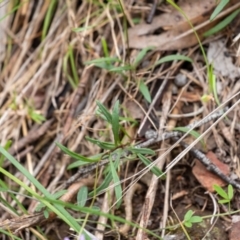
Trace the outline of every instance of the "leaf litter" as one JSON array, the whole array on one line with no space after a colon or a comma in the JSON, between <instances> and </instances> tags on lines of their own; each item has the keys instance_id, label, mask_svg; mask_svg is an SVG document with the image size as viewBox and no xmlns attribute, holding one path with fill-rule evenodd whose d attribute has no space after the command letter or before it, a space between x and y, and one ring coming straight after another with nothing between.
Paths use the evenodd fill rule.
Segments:
<instances>
[{"instance_id":1,"label":"leaf litter","mask_svg":"<svg viewBox=\"0 0 240 240\"><path fill-rule=\"evenodd\" d=\"M121 225L117 220L111 221L104 214L99 218L91 212L89 218L84 211L77 212L69 209L76 219L86 219L86 230L98 239L114 239L117 235L121 239L158 239L173 235L177 238L183 234L183 229L174 234L164 228L175 224L168 222L175 209L181 219L179 208L187 210L188 205L202 211L203 216L214 209L213 199L203 193L207 190L211 190L216 181L221 186L227 184L197 163L193 166L193 157L184 150L173 137L182 137L189 146L195 141L194 136L186 131L171 136L170 140L164 137L172 133L174 127L185 127L204 118L218 107L214 101L202 102L200 97L205 94L212 100L203 59L195 36L189 24L179 11L167 4L156 6L156 12L151 23L144 23L153 5L144 2L123 1L121 7L117 0L108 3L88 1L56 1L22 2L14 8L13 2L6 2L1 7L1 40L0 59L2 64L0 101L1 107L0 127L1 131L1 146L7 146L8 140L13 141L9 151L52 195L63 187L68 190L60 199L65 202L77 203L76 196L80 187L87 186L89 193L104 182L106 175L105 163L99 163L99 168L79 175L74 175L81 170L67 168L74 160L63 153L55 145L55 141L88 158L103 153L100 147L86 140L86 136L106 142L117 142L124 139L123 145L133 144L143 146L147 141L152 142L148 146L157 153L147 158L166 174L161 180L139 161L125 157L120 167L116 169L114 179L120 178L123 202L118 209L114 193L113 183L109 183L104 191L95 198L89 195L86 205L136 223L152 232L144 231L125 222ZM232 57L230 47L231 41L238 32L230 33L224 30L213 37L205 38L203 34L239 7L238 1L232 0L213 21L208 20L218 3L216 1L179 1L178 4L197 30L207 52L209 62L213 65L216 77L219 100L231 109L227 116L223 116L220 123L213 126L217 118L213 118L194 129L201 135L206 130L210 132L200 140L207 143L205 147L198 145L204 153L210 152L216 161L214 163L228 177L235 174L239 180L239 136L238 120L240 116L239 109L239 96L232 97L240 92L239 77L239 68ZM24 236L29 227L32 239L37 239L39 233L44 240L43 232L47 239L63 239L71 234L65 223L50 212L51 223L44 217L45 212L36 212L37 202L27 197L25 190L3 175L1 180L8 185L11 190L18 191L15 196L8 192L1 192L1 201L2 213L0 221L1 229L6 229L17 236ZM95 114L98 101L109 109L113 109L115 102L120 99L120 126L119 137L111 133L111 127ZM3 160L0 166L30 187L31 183L7 160ZM187 78L185 84L175 84L174 79L181 73ZM149 141L144 137L148 130L156 131ZM231 206L232 210L238 210L237 194ZM165 57L176 55L186 58L174 58L169 61L163 61ZM198 233L192 233L191 239L204 238ZM222 217L217 224L223 223L232 228ZM125 34L128 29L129 43L125 42ZM37 230L37 225L41 225L42 233ZM208 231L212 226L207 226L203 232ZM236 227L228 232L236 232ZM222 212L226 208L220 206ZM93 61L98 59L98 65ZM195 171L201 169L201 174ZM129 26L124 23L127 19ZM172 198L171 194L179 197Z\"/></svg>"}]
</instances>

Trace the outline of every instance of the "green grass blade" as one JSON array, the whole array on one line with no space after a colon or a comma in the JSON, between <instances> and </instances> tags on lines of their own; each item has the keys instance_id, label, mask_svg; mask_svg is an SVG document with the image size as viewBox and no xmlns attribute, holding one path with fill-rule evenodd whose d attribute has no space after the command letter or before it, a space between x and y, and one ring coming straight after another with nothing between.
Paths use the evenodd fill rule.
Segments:
<instances>
[{"instance_id":1,"label":"green grass blade","mask_svg":"<svg viewBox=\"0 0 240 240\"><path fill-rule=\"evenodd\" d=\"M67 170L74 169L72 168L77 168L88 164L89 163L78 161L76 161L68 165Z\"/></svg>"},{"instance_id":2,"label":"green grass blade","mask_svg":"<svg viewBox=\"0 0 240 240\"><path fill-rule=\"evenodd\" d=\"M73 53L73 47L71 44L69 47L69 56L70 64L73 76L74 83L75 89L78 86L79 80L76 66Z\"/></svg>"},{"instance_id":3,"label":"green grass blade","mask_svg":"<svg viewBox=\"0 0 240 240\"><path fill-rule=\"evenodd\" d=\"M11 147L12 143L12 141L10 140L8 140L4 147L5 150L7 150ZM5 157L2 155L0 155L0 166L1 168L4 161Z\"/></svg>"},{"instance_id":4,"label":"green grass blade","mask_svg":"<svg viewBox=\"0 0 240 240\"><path fill-rule=\"evenodd\" d=\"M104 116L108 123L112 124L112 116L105 106L101 103L98 101L96 103L98 107L98 109L97 113L99 113Z\"/></svg>"},{"instance_id":5,"label":"green grass blade","mask_svg":"<svg viewBox=\"0 0 240 240\"><path fill-rule=\"evenodd\" d=\"M32 190L32 189L22 182L17 178L2 168L0 168L0 172L1 172L9 178L11 179L19 185L21 186L27 191L31 194L38 199L42 199L40 200L50 209L54 212L76 231L78 231L80 228L79 224L76 221L65 209L58 205L54 205L54 206ZM39 181L32 176L18 161L13 157L1 146L0 147L0 152L28 179L37 189L47 197L50 199L53 199L52 195L41 185Z\"/></svg>"},{"instance_id":6,"label":"green grass blade","mask_svg":"<svg viewBox=\"0 0 240 240\"><path fill-rule=\"evenodd\" d=\"M213 71L213 67L210 63L209 68L209 74L208 78L209 82L209 86L211 93L212 93L217 104L220 105L220 101L219 101L217 93L217 89L216 76Z\"/></svg>"},{"instance_id":7,"label":"green grass blade","mask_svg":"<svg viewBox=\"0 0 240 240\"><path fill-rule=\"evenodd\" d=\"M110 142L105 142L95 139L91 138L87 136L86 135L85 139L99 146L100 148L108 150L111 150L116 148L115 144Z\"/></svg>"},{"instance_id":8,"label":"green grass blade","mask_svg":"<svg viewBox=\"0 0 240 240\"><path fill-rule=\"evenodd\" d=\"M104 54L105 57L109 57L109 53L107 43L105 38L103 37L102 36L101 41Z\"/></svg>"},{"instance_id":9,"label":"green grass blade","mask_svg":"<svg viewBox=\"0 0 240 240\"><path fill-rule=\"evenodd\" d=\"M23 239L16 236L14 236L11 232L7 231L4 230L0 228L0 232L4 234L4 236L9 236L9 239L21 240Z\"/></svg>"},{"instance_id":10,"label":"green grass blade","mask_svg":"<svg viewBox=\"0 0 240 240\"><path fill-rule=\"evenodd\" d=\"M150 168L149 166L152 162L147 158L141 154L137 154L137 155L142 162L143 162L145 166L149 167L150 171L158 177L162 175L163 173L158 167L154 166Z\"/></svg>"},{"instance_id":11,"label":"green grass blade","mask_svg":"<svg viewBox=\"0 0 240 240\"><path fill-rule=\"evenodd\" d=\"M186 127L177 127L172 130L177 131L179 131L184 133L188 133L193 136L193 137L197 139L197 138L201 139L200 141L203 146L205 146L204 142L201 138L201 133L200 135L197 131L193 130L189 131L190 129Z\"/></svg>"},{"instance_id":12,"label":"green grass blade","mask_svg":"<svg viewBox=\"0 0 240 240\"><path fill-rule=\"evenodd\" d=\"M156 152L151 149L147 148L140 148L130 147L126 149L130 151L133 153L138 154L142 154L146 155L146 154L150 155L154 155L155 153Z\"/></svg>"},{"instance_id":13,"label":"green grass blade","mask_svg":"<svg viewBox=\"0 0 240 240\"><path fill-rule=\"evenodd\" d=\"M228 4L229 0L221 0L220 2L213 12L210 17L210 21L214 20L215 17L222 11L224 7Z\"/></svg>"},{"instance_id":14,"label":"green grass blade","mask_svg":"<svg viewBox=\"0 0 240 240\"><path fill-rule=\"evenodd\" d=\"M179 60L184 61L192 62L192 59L186 56L178 54L174 54L176 55L169 55L162 58L155 63L155 67L156 66L163 63L171 61Z\"/></svg>"},{"instance_id":15,"label":"green grass blade","mask_svg":"<svg viewBox=\"0 0 240 240\"><path fill-rule=\"evenodd\" d=\"M238 9L235 11L227 17L222 21L212 28L203 34L204 37L207 37L212 35L220 31L231 23L235 17L239 14L240 10L240 9Z\"/></svg>"},{"instance_id":16,"label":"green grass blade","mask_svg":"<svg viewBox=\"0 0 240 240\"><path fill-rule=\"evenodd\" d=\"M101 158L99 157L95 159L85 157L70 150L68 148L57 142L56 141L56 145L65 153L69 156L77 160L88 163L93 163L98 162Z\"/></svg>"},{"instance_id":17,"label":"green grass blade","mask_svg":"<svg viewBox=\"0 0 240 240\"><path fill-rule=\"evenodd\" d=\"M154 49L154 47L147 47L143 49L138 53L138 56L137 54L136 58L133 64L135 69L146 55L147 53L147 52Z\"/></svg>"},{"instance_id":18,"label":"green grass blade","mask_svg":"<svg viewBox=\"0 0 240 240\"><path fill-rule=\"evenodd\" d=\"M121 206L122 202L122 189L119 177L116 170L112 160L110 157L110 166L112 177L113 178L115 194L117 203L116 206L118 209ZM120 156L118 154L118 160Z\"/></svg>"},{"instance_id":19,"label":"green grass blade","mask_svg":"<svg viewBox=\"0 0 240 240\"><path fill-rule=\"evenodd\" d=\"M151 101L151 96L148 88L146 84L142 81L140 81L139 89L142 94L146 100L147 102L151 103L152 99Z\"/></svg>"},{"instance_id":20,"label":"green grass blade","mask_svg":"<svg viewBox=\"0 0 240 240\"><path fill-rule=\"evenodd\" d=\"M43 41L45 38L47 34L49 28L51 24L51 20L53 17L54 12L58 1L56 0L51 0L47 11L46 18L45 16L44 21L42 35L41 40Z\"/></svg>"},{"instance_id":21,"label":"green grass blade","mask_svg":"<svg viewBox=\"0 0 240 240\"><path fill-rule=\"evenodd\" d=\"M114 105L112 113L112 131L113 133L115 146L118 146L120 141L119 136L119 127L120 129L119 120L119 101L116 101L116 103Z\"/></svg>"}]
</instances>

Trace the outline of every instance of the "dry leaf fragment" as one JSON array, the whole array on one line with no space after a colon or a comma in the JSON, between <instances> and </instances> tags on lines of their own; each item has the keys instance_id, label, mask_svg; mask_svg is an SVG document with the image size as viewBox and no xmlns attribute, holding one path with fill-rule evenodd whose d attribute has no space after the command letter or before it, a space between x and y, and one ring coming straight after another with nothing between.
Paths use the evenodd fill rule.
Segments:
<instances>
[{"instance_id":1,"label":"dry leaf fragment","mask_svg":"<svg viewBox=\"0 0 240 240\"><path fill-rule=\"evenodd\" d=\"M198 42L196 37L193 32L183 37L179 38L180 35L186 32L191 29L188 21L183 17L181 13L174 8L170 6L170 10L169 13L165 13L158 16L154 18L151 24L143 23L135 26L128 31L129 37L129 46L132 48L136 48L140 49L145 48L150 46L158 48L158 50L176 50L193 46ZM193 1L189 0L183 0L178 2L178 5L186 15L188 19L195 27L209 20L211 14L213 10L217 5L218 1L201 0L197 0ZM209 22L206 25L198 30L198 34L201 40L203 37L203 33L208 30L218 22L216 21ZM236 0L231 0L228 6L233 6L233 4L239 2ZM156 33L158 32L163 32L158 35Z\"/></svg>"},{"instance_id":2,"label":"dry leaf fragment","mask_svg":"<svg viewBox=\"0 0 240 240\"><path fill-rule=\"evenodd\" d=\"M171 50L189 47L197 42L196 37L192 34L178 40L174 40L174 38L185 32L190 29L189 23L185 20L181 13L172 7L170 6L171 12L163 14L154 18L151 25L146 23L140 24L130 29L129 30L129 46L133 48L144 48L149 46L153 46L158 48L161 50ZM183 1L179 2L179 5L193 25L196 25L208 19L210 14L206 14L206 12L210 13L212 9L216 6L216 2L207 0L203 1L197 0L199 1ZM159 30L168 30L161 34L157 35L153 33Z\"/></svg>"},{"instance_id":3,"label":"dry leaf fragment","mask_svg":"<svg viewBox=\"0 0 240 240\"><path fill-rule=\"evenodd\" d=\"M214 192L213 185L218 185L222 187L226 185L226 182L225 182L220 178L216 175L206 169L206 168L201 162L197 160L195 165L192 170L192 171L194 175L204 188L205 187L208 191L213 192L213 190ZM219 160L218 159L214 153L210 151L206 155L211 161L214 165L218 167L225 175L229 175L229 166L223 163Z\"/></svg>"}]
</instances>

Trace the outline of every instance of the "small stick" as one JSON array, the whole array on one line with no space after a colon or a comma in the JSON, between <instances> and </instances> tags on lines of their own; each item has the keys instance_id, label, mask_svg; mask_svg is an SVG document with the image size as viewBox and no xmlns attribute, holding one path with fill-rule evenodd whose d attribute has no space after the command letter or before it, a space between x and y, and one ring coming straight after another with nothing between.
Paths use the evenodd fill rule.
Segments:
<instances>
[{"instance_id":1,"label":"small stick","mask_svg":"<svg viewBox=\"0 0 240 240\"><path fill-rule=\"evenodd\" d=\"M148 24L151 24L152 21L156 11L157 7L158 0L153 0L153 2L151 10L146 21Z\"/></svg>"}]
</instances>

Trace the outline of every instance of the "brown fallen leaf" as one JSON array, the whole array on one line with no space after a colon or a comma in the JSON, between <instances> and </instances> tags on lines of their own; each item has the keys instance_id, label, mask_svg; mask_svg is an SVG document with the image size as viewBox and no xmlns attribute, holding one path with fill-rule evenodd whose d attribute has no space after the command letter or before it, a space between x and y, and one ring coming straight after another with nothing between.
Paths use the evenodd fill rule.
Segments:
<instances>
[{"instance_id":1,"label":"brown fallen leaf","mask_svg":"<svg viewBox=\"0 0 240 240\"><path fill-rule=\"evenodd\" d=\"M201 162L197 160L195 165L192 170L192 171L194 175L204 188L205 187L208 191L213 192L214 192L213 185L218 185L222 187L228 184L216 175L206 169L206 168ZM229 169L228 165L227 165L223 163L219 160L218 159L214 153L210 151L206 155L211 161L214 165L218 167L225 175L229 175L230 170Z\"/></svg>"},{"instance_id":2,"label":"brown fallen leaf","mask_svg":"<svg viewBox=\"0 0 240 240\"><path fill-rule=\"evenodd\" d=\"M155 47L159 50L176 50L193 46L198 42L196 37L194 33L192 32L185 36L180 38L180 35L186 32L191 29L189 23L181 14L181 13L171 6L169 6L170 12L162 14L154 18L151 24L143 23L130 28L128 32L129 36L129 46L132 48L136 48L140 49L145 48L150 46ZM201 0L197 0L193 1L189 0L181 0L183 1L178 1L178 5L182 10L196 29L198 25L199 27L198 34L201 40L203 37L203 33L205 32L215 25L219 20L212 21L208 21L210 16L217 5L218 1ZM238 0L231 0L228 6L232 7L235 3L238 4ZM158 35L155 33L158 31L163 32ZM201 24L205 22L207 24Z\"/></svg>"}]
</instances>

